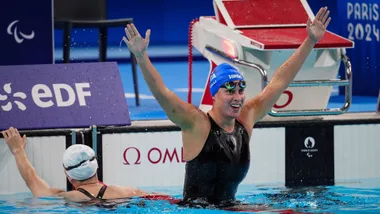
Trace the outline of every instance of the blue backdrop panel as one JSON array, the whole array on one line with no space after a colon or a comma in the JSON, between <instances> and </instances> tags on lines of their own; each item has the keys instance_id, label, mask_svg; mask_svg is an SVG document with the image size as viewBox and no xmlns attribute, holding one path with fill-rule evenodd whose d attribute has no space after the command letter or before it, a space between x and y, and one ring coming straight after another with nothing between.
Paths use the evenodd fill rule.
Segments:
<instances>
[{"instance_id":1,"label":"blue backdrop panel","mask_svg":"<svg viewBox=\"0 0 380 214\"><path fill-rule=\"evenodd\" d=\"M127 0L107 0L107 6L108 18L113 19L132 17L140 33L145 36L145 33L148 28L151 29L150 45L186 45L188 41L188 32L189 24L191 20L200 16L205 16L214 15L213 4L213 0L198 0L186 1L164 0ZM73 30L72 37L72 43L74 48L79 47L92 47L98 45L98 33L97 29L79 29ZM109 29L108 34L108 43L111 45L119 45L122 37L125 32L123 27L117 28ZM62 31L58 29L55 33L56 47L62 47Z\"/></svg>"},{"instance_id":2,"label":"blue backdrop panel","mask_svg":"<svg viewBox=\"0 0 380 214\"><path fill-rule=\"evenodd\" d=\"M11 1L2 1L0 8L1 19L0 20L0 45L3 50L0 59L0 65L42 64L49 64L53 63L53 49L52 4L52 0L39 0L38 2L25 0L15 0Z\"/></svg>"},{"instance_id":3,"label":"blue backdrop panel","mask_svg":"<svg viewBox=\"0 0 380 214\"><path fill-rule=\"evenodd\" d=\"M360 0L338 0L339 31L341 35L355 42L355 49L348 50L347 54L350 58L352 62L353 74L353 95L362 95L377 96L380 88L380 74L379 70L380 60L379 52L380 48L380 0L368 0L364 1Z\"/></svg>"}]
</instances>

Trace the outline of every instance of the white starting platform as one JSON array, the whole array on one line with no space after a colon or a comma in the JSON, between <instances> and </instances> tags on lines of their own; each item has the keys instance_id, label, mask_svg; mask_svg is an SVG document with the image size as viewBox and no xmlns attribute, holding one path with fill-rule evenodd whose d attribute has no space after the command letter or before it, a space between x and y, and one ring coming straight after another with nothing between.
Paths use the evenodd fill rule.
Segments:
<instances>
[{"instance_id":1,"label":"white starting platform","mask_svg":"<svg viewBox=\"0 0 380 214\"><path fill-rule=\"evenodd\" d=\"M314 15L306 1L294 0L283 1L279 0L213 0L215 16L202 16L193 23L191 30L191 45L197 49L206 58L210 61L210 72L220 63L227 62L236 67L244 76L247 81L248 90L246 90L247 99L257 95L269 82L275 72L295 51L307 37L306 23L308 18L314 19ZM305 62L295 79L273 107L269 114L276 117L295 116L338 115L347 111L351 103L352 80L350 62L345 53L345 49L355 47L353 42L331 32L327 31L322 39L317 43ZM340 109L326 109L332 90L334 86L345 87L345 101ZM207 81L200 105L201 110L206 111L211 110L212 100L209 90L209 79ZM337 77L341 64L345 65L346 75L342 78Z\"/></svg>"}]
</instances>

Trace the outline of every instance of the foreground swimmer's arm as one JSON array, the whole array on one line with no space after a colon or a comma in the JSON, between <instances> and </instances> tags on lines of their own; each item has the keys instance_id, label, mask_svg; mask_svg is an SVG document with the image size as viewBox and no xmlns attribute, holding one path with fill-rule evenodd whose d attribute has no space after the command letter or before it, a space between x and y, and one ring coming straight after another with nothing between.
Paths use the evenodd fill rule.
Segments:
<instances>
[{"instance_id":1,"label":"foreground swimmer's arm","mask_svg":"<svg viewBox=\"0 0 380 214\"><path fill-rule=\"evenodd\" d=\"M197 108L190 104L182 100L173 92L167 88L162 79L160 75L156 69L152 64L146 52L146 50L149 44L150 34L150 30L147 30L146 34L146 38L142 38L135 26L131 24L125 29L128 39L125 37L123 37L124 42L126 43L130 51L135 55L140 68L142 72L143 76L153 95L159 103L171 121L178 125L183 130L189 130L193 129L194 124L198 123L200 119L206 119Z\"/></svg>"},{"instance_id":2,"label":"foreground swimmer's arm","mask_svg":"<svg viewBox=\"0 0 380 214\"><path fill-rule=\"evenodd\" d=\"M51 188L43 179L39 177L36 171L28 159L24 149L26 144L26 136L21 137L17 129L12 127L7 130L2 132L6 143L15 158L17 167L21 175L34 197L49 196L55 196L62 197L68 201L79 202L87 201L91 198L79 191L71 191L67 192L57 188ZM151 194L134 187L126 187L114 186L108 186L104 196L109 199L133 197L138 197L149 196ZM90 177L85 180L76 180L71 177L69 179L75 188L83 188L86 186L85 190L89 191L93 194L97 194L100 189L104 184L100 184L97 179L97 175L92 175L91 171ZM76 160L75 156L80 158L87 152L79 144L78 146L83 149L79 152L78 151L68 150L75 147L74 145L65 151L73 152L73 156L70 157L71 160ZM91 168L83 168L84 164L81 164L82 167L78 173L82 176L86 174L86 170L91 170ZM95 171L98 167L96 162L96 164ZM93 154L89 154L92 156L94 153L91 148ZM75 170L75 168L69 170Z\"/></svg>"},{"instance_id":3,"label":"foreground swimmer's arm","mask_svg":"<svg viewBox=\"0 0 380 214\"><path fill-rule=\"evenodd\" d=\"M2 134L4 137L5 141L15 158L18 169L22 177L31 191L33 195L37 197L42 196L51 196L64 191L54 188L50 188L48 184L44 180L39 177L34 168L28 159L24 149L26 144L26 136L21 137L17 129L12 127L7 130L2 132Z\"/></svg>"},{"instance_id":4,"label":"foreground swimmer's arm","mask_svg":"<svg viewBox=\"0 0 380 214\"><path fill-rule=\"evenodd\" d=\"M270 110L280 97L284 91L293 80L316 43L322 38L331 19L329 16L329 12L325 6L319 10L313 22L309 19L307 23L307 28L308 36L301 45L289 59L279 68L278 68L270 82L262 92L257 96L248 101L243 108L240 116L242 121L246 121L246 126L251 129L253 127L254 123L262 119ZM244 118L250 118L248 120Z\"/></svg>"}]
</instances>

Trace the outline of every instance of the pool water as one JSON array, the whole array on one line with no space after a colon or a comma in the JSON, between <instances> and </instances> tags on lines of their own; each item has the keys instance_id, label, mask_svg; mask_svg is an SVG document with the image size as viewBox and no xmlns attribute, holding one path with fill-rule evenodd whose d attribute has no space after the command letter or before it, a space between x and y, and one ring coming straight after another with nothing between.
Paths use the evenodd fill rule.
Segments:
<instances>
[{"instance_id":1,"label":"pool water","mask_svg":"<svg viewBox=\"0 0 380 214\"><path fill-rule=\"evenodd\" d=\"M259 211L259 213L380 213L380 179L338 184L334 186L326 186L295 188L290 188L275 186L260 187L262 186L241 185L237 195L237 199L244 203L256 206L265 211ZM164 201L150 200L134 198L127 202L121 203L112 208L102 208L95 206L82 205L74 203L66 203L64 200L55 198L33 198L30 193L21 193L23 194L4 195L0 195L0 213L29 213L33 212L38 213L110 213L198 213L202 214L221 213L231 213L234 211L225 211L214 209L198 209L186 208ZM177 187L163 188L146 188L143 190L154 191L169 194L176 198L181 198L181 187ZM253 213L251 212L237 212L240 213Z\"/></svg>"}]
</instances>

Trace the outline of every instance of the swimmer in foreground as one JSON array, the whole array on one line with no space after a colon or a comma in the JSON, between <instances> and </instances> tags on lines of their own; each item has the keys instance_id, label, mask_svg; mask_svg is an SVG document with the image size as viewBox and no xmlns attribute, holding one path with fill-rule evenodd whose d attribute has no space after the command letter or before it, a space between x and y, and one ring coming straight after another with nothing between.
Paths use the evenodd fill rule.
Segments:
<instances>
[{"instance_id":1,"label":"swimmer in foreground","mask_svg":"<svg viewBox=\"0 0 380 214\"><path fill-rule=\"evenodd\" d=\"M271 109L284 91L293 80L316 43L322 38L331 19L327 7L322 7L313 21L307 20L307 36L302 44L295 52L282 66L278 68L270 82L259 95L245 101L246 82L238 70L228 64L224 63L217 66L210 75L210 90L213 101L213 108L207 114L194 106L182 100L173 92L166 87L159 73L152 64L146 51L149 44L151 31L147 29L145 38L143 39L134 25L127 25L125 30L126 34L123 39L130 51L134 54L141 69L144 78L152 93L163 109L170 120L181 128L184 158L186 162L186 167L183 194L183 204L211 204L224 207L236 204L235 195L239 185L245 177L250 165L250 148L249 143L255 123L261 120Z\"/></svg>"},{"instance_id":2,"label":"swimmer in foreground","mask_svg":"<svg viewBox=\"0 0 380 214\"><path fill-rule=\"evenodd\" d=\"M90 147L80 144L71 145L64 153L63 158L63 167L67 178L76 190L66 192L56 188L52 188L42 179L38 176L34 168L29 161L24 149L26 145L26 136L21 137L17 129L12 127L2 132L5 141L15 158L18 169L27 186L35 197L42 197L55 196L62 197L68 201L73 202L87 202L95 200L108 199L124 199L130 197L142 197L152 195L133 187L107 186L98 181L97 173L98 165L94 152Z\"/></svg>"}]
</instances>

